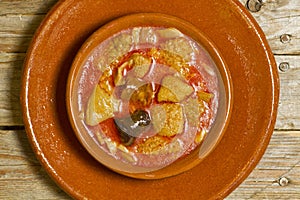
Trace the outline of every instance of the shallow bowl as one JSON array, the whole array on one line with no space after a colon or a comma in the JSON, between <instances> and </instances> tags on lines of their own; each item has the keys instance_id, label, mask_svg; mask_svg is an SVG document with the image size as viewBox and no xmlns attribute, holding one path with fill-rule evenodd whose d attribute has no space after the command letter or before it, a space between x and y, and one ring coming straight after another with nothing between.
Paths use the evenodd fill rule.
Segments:
<instances>
[{"instance_id":1,"label":"shallow bowl","mask_svg":"<svg viewBox=\"0 0 300 200\"><path fill-rule=\"evenodd\" d=\"M232 88L232 82L228 68L222 57L214 44L210 41L209 36L204 35L200 30L189 23L179 18L165 14L153 13L140 13L125 16L114 20L101 27L89 37L78 52L70 70L68 79L66 100L69 118L74 131L78 139L85 148L94 158L107 167L116 172L130 177L142 179L155 179L164 178L179 174L192 168L201 162L208 154L212 152L222 138L228 124L231 113L233 103L232 98L233 93ZM82 77L89 71L84 71L84 66L89 62L89 58L92 58L95 51L99 45L104 43L113 36L123 31L138 27L161 27L175 30L174 35L179 33L190 38L198 44L204 50L206 58L208 59L214 69L218 83L218 104L215 119L205 137L200 145L186 155L182 155L179 159L162 167L143 167L120 161L99 147L99 143L95 139L95 133L88 131L89 127L84 121L86 117L80 104L82 98L79 94L79 88L82 87ZM99 77L92 75L90 82L94 87ZM93 74L93 71L88 72Z\"/></svg>"}]
</instances>

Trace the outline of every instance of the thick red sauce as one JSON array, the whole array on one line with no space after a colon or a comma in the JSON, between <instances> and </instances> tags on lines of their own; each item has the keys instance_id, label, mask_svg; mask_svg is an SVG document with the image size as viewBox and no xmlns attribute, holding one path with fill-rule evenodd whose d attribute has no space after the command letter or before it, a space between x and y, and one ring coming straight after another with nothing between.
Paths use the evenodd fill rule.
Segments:
<instances>
[{"instance_id":1,"label":"thick red sauce","mask_svg":"<svg viewBox=\"0 0 300 200\"><path fill-rule=\"evenodd\" d=\"M83 67L83 71L79 86L79 107L81 111L82 121L89 133L104 151L116 158L133 165L148 167L164 167L190 152L202 143L215 118L218 105L218 84L213 61L201 46L175 29L168 29L160 27L138 27L139 40L129 44L128 50L112 56L108 49L116 50L127 45L122 39L134 38L137 33L136 29L125 30L110 38L93 51ZM111 110L105 117L93 116L89 118L91 111L100 112L102 106L104 110L106 105ZM171 37L167 36L164 31L172 30ZM135 118L145 117L137 122L133 120L136 113ZM136 125L140 122L146 123L148 125ZM100 99L107 99L106 104ZM97 94L103 95L98 99ZM186 48L182 47L182 41ZM128 120L129 124L125 125Z\"/></svg>"}]
</instances>

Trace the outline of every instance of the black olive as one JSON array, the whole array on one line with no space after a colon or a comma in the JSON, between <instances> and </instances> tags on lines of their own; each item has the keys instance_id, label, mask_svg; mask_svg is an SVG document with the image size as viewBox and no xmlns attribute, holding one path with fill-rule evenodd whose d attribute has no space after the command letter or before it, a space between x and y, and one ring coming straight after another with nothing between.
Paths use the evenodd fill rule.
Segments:
<instances>
[{"instance_id":1,"label":"black olive","mask_svg":"<svg viewBox=\"0 0 300 200\"><path fill-rule=\"evenodd\" d=\"M148 112L147 112L143 110L136 110L136 112L135 110L131 116L131 118L135 124L136 122L138 126L146 126L150 124L151 120L149 115Z\"/></svg>"},{"instance_id":2,"label":"black olive","mask_svg":"<svg viewBox=\"0 0 300 200\"><path fill-rule=\"evenodd\" d=\"M128 146L129 146L135 141L135 137L134 137L131 135L132 131L129 125L125 122L129 120L119 119L114 119L115 124L119 134L120 138L121 141L123 145Z\"/></svg>"},{"instance_id":3,"label":"black olive","mask_svg":"<svg viewBox=\"0 0 300 200\"><path fill-rule=\"evenodd\" d=\"M135 140L135 138L122 131L119 131L120 137L120 139L123 145L128 146L130 146Z\"/></svg>"},{"instance_id":4,"label":"black olive","mask_svg":"<svg viewBox=\"0 0 300 200\"><path fill-rule=\"evenodd\" d=\"M123 145L128 146L130 146L134 142L136 137L137 137L141 134L149 129L149 127L145 127L151 123L149 114L146 111L142 110L136 110L134 113L129 116L122 118L114 119L114 122L118 131L120 139Z\"/></svg>"}]
</instances>

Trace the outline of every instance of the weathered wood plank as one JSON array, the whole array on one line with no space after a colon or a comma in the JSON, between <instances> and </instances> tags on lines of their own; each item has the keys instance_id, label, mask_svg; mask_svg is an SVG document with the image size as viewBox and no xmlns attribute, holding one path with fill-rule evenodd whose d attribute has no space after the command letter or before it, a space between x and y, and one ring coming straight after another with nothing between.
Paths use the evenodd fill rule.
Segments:
<instances>
[{"instance_id":1,"label":"weathered wood plank","mask_svg":"<svg viewBox=\"0 0 300 200\"><path fill-rule=\"evenodd\" d=\"M26 52L27 49L32 39L32 37L31 35L27 36L19 37L15 35L11 34L9 35L4 36L0 36L0 52L11 53L21 53ZM1 32L0 34L1 35Z\"/></svg>"},{"instance_id":2,"label":"weathered wood plank","mask_svg":"<svg viewBox=\"0 0 300 200\"><path fill-rule=\"evenodd\" d=\"M288 0L265 0L261 10L252 14L264 31L274 54L300 54L300 39L299 35L300 31L300 1L294 0L286 1ZM29 38L33 34L45 15L43 14L56 2L53 0L49 1L12 1L12 5L7 1L0 1L0 10L4 10L2 12L7 14L0 15L0 51L9 52L13 51L16 52L25 52L26 48L24 45L29 43ZM284 43L280 41L280 36L287 33L290 37L290 41ZM13 3L25 8L24 11L19 11L18 8L16 10L12 9ZM22 49L16 49L8 46L9 44L22 46ZM240 0L244 5L247 0ZM30 4L34 5L30 11Z\"/></svg>"},{"instance_id":3,"label":"weathered wood plank","mask_svg":"<svg viewBox=\"0 0 300 200\"><path fill-rule=\"evenodd\" d=\"M269 146L264 156L256 168L250 175L227 199L267 199L297 199L300 195L300 148L300 131L275 131ZM28 199L32 198L37 199L70 199L48 176L40 165L31 149L24 130L10 131L1 131L0 133L0 199ZM286 186L279 186L279 179L282 177L286 177L289 182Z\"/></svg>"},{"instance_id":4,"label":"weathered wood plank","mask_svg":"<svg viewBox=\"0 0 300 200\"><path fill-rule=\"evenodd\" d=\"M274 54L300 54L300 7L300 1L296 0L263 0L263 5L260 11L252 13L255 18L264 32L267 38L272 50ZM284 34L288 34L290 37L290 41L285 42L281 42L280 37ZM246 4L247 0L239 0L244 5Z\"/></svg>"},{"instance_id":5,"label":"weathered wood plank","mask_svg":"<svg viewBox=\"0 0 300 200\"><path fill-rule=\"evenodd\" d=\"M59 0L1 0L0 3L0 15L15 14L43 14L49 11L49 9Z\"/></svg>"},{"instance_id":6,"label":"weathered wood plank","mask_svg":"<svg viewBox=\"0 0 300 200\"><path fill-rule=\"evenodd\" d=\"M37 160L29 144L28 140L26 136L25 131L20 130L18 131L0 131L0 199L71 199L68 195L63 192L51 179L46 173Z\"/></svg>"},{"instance_id":7,"label":"weathered wood plank","mask_svg":"<svg viewBox=\"0 0 300 200\"><path fill-rule=\"evenodd\" d=\"M36 14L32 15L21 15L23 14L16 15L14 14L10 15L11 14L7 15L0 16L0 28L1 26L0 33L0 37L5 37L9 38L9 36L13 36L20 37L29 36L33 35L33 34L41 22L45 15L40 15Z\"/></svg>"},{"instance_id":8,"label":"weathered wood plank","mask_svg":"<svg viewBox=\"0 0 300 200\"><path fill-rule=\"evenodd\" d=\"M0 110L0 126L10 126L23 125L22 118L20 102L21 75L23 60L24 62L25 54L23 53L19 53L15 54L9 53L0 53Z\"/></svg>"},{"instance_id":9,"label":"weathered wood plank","mask_svg":"<svg viewBox=\"0 0 300 200\"><path fill-rule=\"evenodd\" d=\"M25 55L24 53L0 53L0 77L4 77L0 79L0 125L22 125L21 110L20 112L19 98L21 75L22 66ZM300 129L300 81L299 79L300 75L300 56L275 56L278 66L282 63L285 62L289 63L289 69L283 72L279 70L280 79L281 83L280 88L281 94L278 115L276 125L276 129L286 129L284 130Z\"/></svg>"},{"instance_id":10,"label":"weathered wood plank","mask_svg":"<svg viewBox=\"0 0 300 200\"><path fill-rule=\"evenodd\" d=\"M0 0L0 126L23 126L19 102L20 85L22 64L30 41L34 33L47 12L59 0ZM278 55L276 58L278 65L283 62L289 62L289 69L280 71L281 93L278 116L276 126L276 130L300 130L300 43L300 0L263 0L263 5L260 11L252 14L260 25L265 33L274 54ZM276 131L273 136L269 147L260 163L242 185L226 199L300 199L300 154L299 150L300 142L300 131ZM36 159L29 145L24 131L0 131L0 199L70 199L47 175ZM279 177L286 177L289 182L287 186L279 186ZM287 33L287 40L281 42L280 37ZM247 0L239 0L244 6Z\"/></svg>"},{"instance_id":11,"label":"weathered wood plank","mask_svg":"<svg viewBox=\"0 0 300 200\"><path fill-rule=\"evenodd\" d=\"M0 52L11 53L22 53L26 52L34 33L38 27L45 16L46 15L21 15L23 14L15 15L11 15L10 14L6 15L0 16ZM1 6L0 9L1 11Z\"/></svg>"},{"instance_id":12,"label":"weathered wood plank","mask_svg":"<svg viewBox=\"0 0 300 200\"><path fill-rule=\"evenodd\" d=\"M266 152L259 164L246 180L226 199L233 199L231 200L242 199L285 199L289 200L293 199L295 200L300 198L300 149L299 150L300 143L300 131L284 132L278 131L274 132L273 136ZM287 178L289 184L280 186L279 182L282 177Z\"/></svg>"},{"instance_id":13,"label":"weathered wood plank","mask_svg":"<svg viewBox=\"0 0 300 200\"><path fill-rule=\"evenodd\" d=\"M280 82L280 101L278 111L278 115L276 123L276 129L289 129L291 130L296 129L300 130L300 73L300 56L275 56L276 60L279 67L282 62L288 64L289 68L283 71L279 70Z\"/></svg>"}]
</instances>

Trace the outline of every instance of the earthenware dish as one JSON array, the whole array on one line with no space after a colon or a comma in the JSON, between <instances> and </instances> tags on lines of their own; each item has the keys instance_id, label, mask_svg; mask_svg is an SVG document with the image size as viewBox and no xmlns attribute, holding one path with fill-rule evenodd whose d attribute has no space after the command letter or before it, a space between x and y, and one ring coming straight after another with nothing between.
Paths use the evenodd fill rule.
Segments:
<instances>
[{"instance_id":1,"label":"earthenware dish","mask_svg":"<svg viewBox=\"0 0 300 200\"><path fill-rule=\"evenodd\" d=\"M170 1L154 0L150 1L142 0L98 0L65 0L58 3L49 13L37 31L28 51L23 73L21 99L23 110L24 122L28 136L34 150L42 165L59 186L74 198L79 199L138 199L142 198L153 199L220 199L225 197L239 185L251 172L262 156L268 144L273 131L277 111L279 91L279 84L276 64L269 46L263 33L253 18L237 0L210 1L202 0L193 0L189 1L177 0ZM227 129L217 147L200 163L195 167L179 175L159 180L139 180L120 175L108 169L95 160L82 146L76 137L69 122L65 100L67 78L73 60L80 47L89 36L101 26L116 18L130 14L144 12L156 12L176 16L191 23L205 33L218 48L229 68L233 83L234 102L231 118Z\"/></svg>"},{"instance_id":2,"label":"earthenware dish","mask_svg":"<svg viewBox=\"0 0 300 200\"><path fill-rule=\"evenodd\" d=\"M190 23L173 16L157 13L139 13L125 16L112 21L102 27L92 34L79 50L71 67L67 85L67 94L66 96L67 108L71 124L75 133L82 144L95 159L111 169L124 175L136 178L149 179L153 179L164 178L179 174L190 169L198 164L202 160L216 147L227 127L232 107L232 83L229 71L221 56L214 45L206 36ZM191 38L203 47L208 54L204 58L214 60L214 64L210 67L216 71L218 79L219 97L218 110L215 121L210 131L202 144L188 155L181 159L168 165L167 167L143 167L134 165L129 163L125 163L108 155L108 153L103 151L91 136L87 129L87 127L80 117L79 100L79 91L78 89L83 77L87 76L87 72L83 70L86 62L93 54L92 52L102 43L111 36L133 27L164 27L172 30L172 34L179 34L175 29ZM94 78L88 81L89 84ZM127 157L132 154L126 154Z\"/></svg>"}]
</instances>

